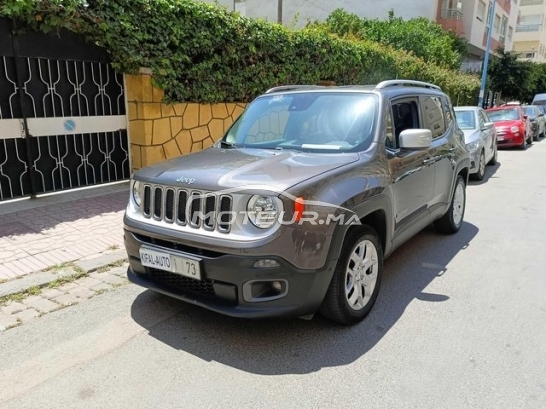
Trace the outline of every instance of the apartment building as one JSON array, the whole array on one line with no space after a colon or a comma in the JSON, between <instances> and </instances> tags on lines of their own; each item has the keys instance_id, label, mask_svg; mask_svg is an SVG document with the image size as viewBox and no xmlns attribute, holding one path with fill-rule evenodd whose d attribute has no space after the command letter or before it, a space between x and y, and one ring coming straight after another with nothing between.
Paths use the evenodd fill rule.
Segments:
<instances>
[{"instance_id":1,"label":"apartment building","mask_svg":"<svg viewBox=\"0 0 546 409\"><path fill-rule=\"evenodd\" d=\"M492 29L491 49L495 50L501 45L507 50L512 50L515 32L518 24L518 0L500 0L496 0L494 17L491 13L494 0L335 0L282 0L282 15L279 14L279 0L219 0L220 3L233 10L237 10L250 17L263 18L288 25L304 26L308 21L325 20L334 9L342 8L349 12L368 18L386 19L390 9L394 10L395 16L404 18L425 17L438 23L464 37L469 41L469 54L464 59L462 70L480 71L486 47L488 31ZM544 3L546 0L519 0L524 3L537 2Z\"/></svg>"},{"instance_id":2,"label":"apartment building","mask_svg":"<svg viewBox=\"0 0 546 409\"><path fill-rule=\"evenodd\" d=\"M519 23L516 28L514 39L514 45L513 50L518 52L523 60L524 59L539 62L546 62L546 30L544 30L544 26L546 10L546 0L520 0L520 11L521 15Z\"/></svg>"}]
</instances>

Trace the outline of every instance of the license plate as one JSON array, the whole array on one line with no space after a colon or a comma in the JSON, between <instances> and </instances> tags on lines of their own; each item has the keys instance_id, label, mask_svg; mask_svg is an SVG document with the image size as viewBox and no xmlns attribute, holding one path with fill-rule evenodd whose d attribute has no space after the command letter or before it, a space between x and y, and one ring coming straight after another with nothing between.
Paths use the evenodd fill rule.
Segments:
<instances>
[{"instance_id":1,"label":"license plate","mask_svg":"<svg viewBox=\"0 0 546 409\"><path fill-rule=\"evenodd\" d=\"M497 140L502 141L505 139L504 136L505 135L498 135L497 138Z\"/></svg>"},{"instance_id":2,"label":"license plate","mask_svg":"<svg viewBox=\"0 0 546 409\"><path fill-rule=\"evenodd\" d=\"M141 262L144 267L148 267L170 272L194 279L201 280L200 264L198 260L182 257L165 252L153 250L144 247L140 247L140 256Z\"/></svg>"}]
</instances>

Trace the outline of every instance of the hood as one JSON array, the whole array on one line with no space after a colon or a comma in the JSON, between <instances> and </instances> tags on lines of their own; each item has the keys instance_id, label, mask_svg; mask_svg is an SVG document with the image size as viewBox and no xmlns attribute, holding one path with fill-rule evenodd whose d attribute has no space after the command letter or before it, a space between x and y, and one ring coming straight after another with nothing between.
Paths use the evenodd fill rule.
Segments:
<instances>
[{"instance_id":1,"label":"hood","mask_svg":"<svg viewBox=\"0 0 546 409\"><path fill-rule=\"evenodd\" d=\"M480 140L480 133L481 131L475 129L471 129L469 130L463 130L463 131L465 138L465 143L467 144L475 141Z\"/></svg>"},{"instance_id":2,"label":"hood","mask_svg":"<svg viewBox=\"0 0 546 409\"><path fill-rule=\"evenodd\" d=\"M515 126L522 126L523 121L521 120L511 120L507 121L503 121L495 122L495 126L497 129L508 128Z\"/></svg>"},{"instance_id":3,"label":"hood","mask_svg":"<svg viewBox=\"0 0 546 409\"><path fill-rule=\"evenodd\" d=\"M176 158L144 168L136 172L135 179L146 182L161 184L178 187L193 187L205 190L214 191L245 186L269 186L277 191L283 191L314 176L357 161L359 157L357 153L322 154L264 149L228 149L210 148L200 152Z\"/></svg>"}]
</instances>

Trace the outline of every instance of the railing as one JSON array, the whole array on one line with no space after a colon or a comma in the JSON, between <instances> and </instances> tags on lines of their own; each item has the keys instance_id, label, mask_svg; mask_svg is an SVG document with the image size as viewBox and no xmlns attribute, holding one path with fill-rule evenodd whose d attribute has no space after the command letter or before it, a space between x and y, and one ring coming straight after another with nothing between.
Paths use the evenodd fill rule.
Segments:
<instances>
[{"instance_id":1,"label":"railing","mask_svg":"<svg viewBox=\"0 0 546 409\"><path fill-rule=\"evenodd\" d=\"M521 0L520 6L525 6L540 5L544 4L544 0Z\"/></svg>"},{"instance_id":2,"label":"railing","mask_svg":"<svg viewBox=\"0 0 546 409\"><path fill-rule=\"evenodd\" d=\"M516 28L516 32L536 32L541 31L542 27L542 24L521 24L523 25L518 25Z\"/></svg>"},{"instance_id":3,"label":"railing","mask_svg":"<svg viewBox=\"0 0 546 409\"><path fill-rule=\"evenodd\" d=\"M517 53L520 58L527 59L534 59L536 56L536 51L532 50L530 51L517 51Z\"/></svg>"},{"instance_id":4,"label":"railing","mask_svg":"<svg viewBox=\"0 0 546 409\"><path fill-rule=\"evenodd\" d=\"M445 19L456 20L461 20L463 15L461 11L456 9L442 9L441 12L441 18Z\"/></svg>"}]
</instances>

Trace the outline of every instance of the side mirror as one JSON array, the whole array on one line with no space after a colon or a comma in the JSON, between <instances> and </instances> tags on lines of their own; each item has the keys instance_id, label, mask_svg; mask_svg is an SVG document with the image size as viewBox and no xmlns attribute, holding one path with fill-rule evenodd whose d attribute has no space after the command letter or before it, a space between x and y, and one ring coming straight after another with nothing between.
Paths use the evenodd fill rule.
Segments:
<instances>
[{"instance_id":1,"label":"side mirror","mask_svg":"<svg viewBox=\"0 0 546 409\"><path fill-rule=\"evenodd\" d=\"M526 120L528 119L528 115L523 115L523 119Z\"/></svg>"},{"instance_id":2,"label":"side mirror","mask_svg":"<svg viewBox=\"0 0 546 409\"><path fill-rule=\"evenodd\" d=\"M494 127L494 123L492 122L488 122L484 124L482 130L489 130L493 128Z\"/></svg>"},{"instance_id":3,"label":"side mirror","mask_svg":"<svg viewBox=\"0 0 546 409\"><path fill-rule=\"evenodd\" d=\"M428 129L409 129L401 132L399 138L399 142L400 148L404 149L413 150L422 150L430 148L432 140L432 132Z\"/></svg>"}]
</instances>

